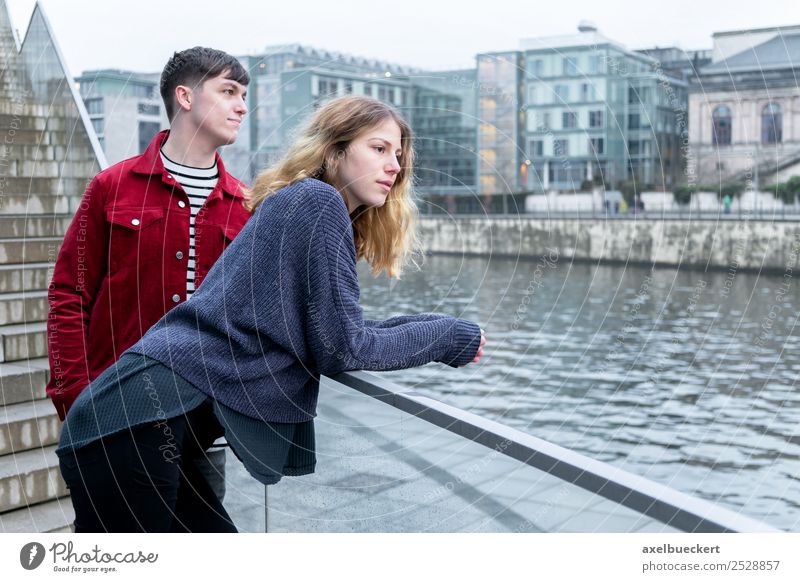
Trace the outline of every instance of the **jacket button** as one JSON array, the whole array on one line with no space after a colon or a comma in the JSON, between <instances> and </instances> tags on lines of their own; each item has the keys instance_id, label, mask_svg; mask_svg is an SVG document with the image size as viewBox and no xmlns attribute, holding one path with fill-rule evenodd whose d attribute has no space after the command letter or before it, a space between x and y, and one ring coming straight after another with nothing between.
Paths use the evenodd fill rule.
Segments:
<instances>
[{"instance_id":1,"label":"jacket button","mask_svg":"<svg viewBox=\"0 0 800 582\"><path fill-rule=\"evenodd\" d=\"M137 226L140 224L140 220L135 218L131 220L131 224L135 226Z\"/></svg>"},{"instance_id":2,"label":"jacket button","mask_svg":"<svg viewBox=\"0 0 800 582\"><path fill-rule=\"evenodd\" d=\"M176 294L175 293L172 297L172 301L175 303L178 303L180 300L180 295Z\"/></svg>"},{"instance_id":3,"label":"jacket button","mask_svg":"<svg viewBox=\"0 0 800 582\"><path fill-rule=\"evenodd\" d=\"M182 259L184 255L183 252L179 251L177 251L175 256L177 257L175 258L179 260Z\"/></svg>"},{"instance_id":4,"label":"jacket button","mask_svg":"<svg viewBox=\"0 0 800 582\"><path fill-rule=\"evenodd\" d=\"M178 200L178 205L180 208L184 208L186 205L184 201L180 200L179 202Z\"/></svg>"},{"instance_id":5,"label":"jacket button","mask_svg":"<svg viewBox=\"0 0 800 582\"><path fill-rule=\"evenodd\" d=\"M172 178L173 180L173 177L170 173L169 175L168 173L167 178L171 180Z\"/></svg>"}]
</instances>

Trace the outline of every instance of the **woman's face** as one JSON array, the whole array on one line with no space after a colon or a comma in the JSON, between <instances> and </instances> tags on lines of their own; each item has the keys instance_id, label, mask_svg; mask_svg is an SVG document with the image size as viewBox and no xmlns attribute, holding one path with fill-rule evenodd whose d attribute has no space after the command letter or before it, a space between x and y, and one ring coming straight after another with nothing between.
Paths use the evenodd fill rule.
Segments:
<instances>
[{"instance_id":1,"label":"woman's face","mask_svg":"<svg viewBox=\"0 0 800 582\"><path fill-rule=\"evenodd\" d=\"M352 213L361 206L374 207L383 205L401 169L399 158L401 154L401 129L391 117L363 132L350 143L338 166L337 179L337 186L344 197L349 212Z\"/></svg>"}]
</instances>

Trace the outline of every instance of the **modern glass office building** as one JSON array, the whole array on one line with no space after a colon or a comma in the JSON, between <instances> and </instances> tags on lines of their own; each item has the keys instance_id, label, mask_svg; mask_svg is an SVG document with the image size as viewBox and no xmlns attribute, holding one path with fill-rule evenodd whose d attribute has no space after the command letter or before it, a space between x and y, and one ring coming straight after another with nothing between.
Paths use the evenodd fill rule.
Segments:
<instances>
[{"instance_id":1,"label":"modern glass office building","mask_svg":"<svg viewBox=\"0 0 800 582\"><path fill-rule=\"evenodd\" d=\"M478 89L480 93L479 171L481 192L486 195L517 191L539 192L552 190L569 191L586 190L597 183L613 188L626 181L635 182L637 190L670 188L682 175L679 120L686 117L686 82L658 67L658 61L643 54L630 51L599 33L592 26L581 26L579 34L523 40L519 51L478 55Z\"/></svg>"},{"instance_id":2,"label":"modern glass office building","mask_svg":"<svg viewBox=\"0 0 800 582\"><path fill-rule=\"evenodd\" d=\"M269 47L262 54L240 57L252 76L249 92L250 110L247 135L241 135L236 148L247 146L251 159L249 175L253 175L258 169L274 162L283 151L298 127L326 99L351 94L371 96L394 105L402 110L411 106L412 100L409 76L418 71L409 67L322 50L295 44Z\"/></svg>"},{"instance_id":3,"label":"modern glass office building","mask_svg":"<svg viewBox=\"0 0 800 582\"><path fill-rule=\"evenodd\" d=\"M522 142L522 131L525 121L525 112L521 109L523 87L522 83L524 64L521 53L514 51L479 54L477 58L477 91L479 124L478 135L479 192L484 195L502 194L518 192L526 181L527 168L524 164L526 157L524 150L520 147Z\"/></svg>"},{"instance_id":4,"label":"modern glass office building","mask_svg":"<svg viewBox=\"0 0 800 582\"><path fill-rule=\"evenodd\" d=\"M492 195L587 190L600 184L611 190L626 184L636 190L667 190L683 180L684 164L681 145L687 129L687 62L666 68L643 52L634 52L598 33L594 27L583 25L578 34L523 40L519 50L478 54L475 69L430 71L293 44L268 47L263 53L239 57L253 78L248 91L249 111L236 143L224 149L228 169L247 182L281 155L301 123L327 99L348 94L369 95L398 107L406 116L416 133L416 185L421 196L441 197L432 203L452 206L456 197L483 195L485 204ZM111 161L134 155L156 130L165 124L157 91L157 77L121 71L92 71L79 78L83 98ZM113 123L126 129L114 134Z\"/></svg>"},{"instance_id":5,"label":"modern glass office building","mask_svg":"<svg viewBox=\"0 0 800 582\"><path fill-rule=\"evenodd\" d=\"M474 70L430 72L406 66L293 44L268 47L262 54L239 57L252 76L248 96L250 111L247 123L235 145L226 149L226 157L246 180L252 178L259 169L274 162L282 153L301 123L327 99L350 94L371 96L395 106L406 116L415 133L417 191L423 195L455 196L474 193L477 170L475 152L476 115Z\"/></svg>"},{"instance_id":6,"label":"modern glass office building","mask_svg":"<svg viewBox=\"0 0 800 582\"><path fill-rule=\"evenodd\" d=\"M415 143L416 156L415 171L417 187L426 194L444 196L446 204L451 204L454 196L472 196L476 193L477 165L476 144L478 123L476 97L476 69L467 69L416 74L409 78L413 97L413 106L406 111L416 136Z\"/></svg>"}]
</instances>

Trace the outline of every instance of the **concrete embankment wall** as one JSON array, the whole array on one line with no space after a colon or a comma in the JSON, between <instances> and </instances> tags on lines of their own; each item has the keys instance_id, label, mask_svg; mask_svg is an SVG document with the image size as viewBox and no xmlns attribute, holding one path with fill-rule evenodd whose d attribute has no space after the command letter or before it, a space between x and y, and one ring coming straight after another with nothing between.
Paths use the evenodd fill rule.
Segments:
<instances>
[{"instance_id":1,"label":"concrete embankment wall","mask_svg":"<svg viewBox=\"0 0 800 582\"><path fill-rule=\"evenodd\" d=\"M594 219L556 219L525 217L450 217L444 218L421 218L420 229L425 251L432 254L447 254L514 257L533 260L556 253L563 260L668 266L697 269L722 270L733 269L777 273L790 272L796 266L800 245L800 222L755 220L658 220L642 218L616 220Z\"/></svg>"}]
</instances>

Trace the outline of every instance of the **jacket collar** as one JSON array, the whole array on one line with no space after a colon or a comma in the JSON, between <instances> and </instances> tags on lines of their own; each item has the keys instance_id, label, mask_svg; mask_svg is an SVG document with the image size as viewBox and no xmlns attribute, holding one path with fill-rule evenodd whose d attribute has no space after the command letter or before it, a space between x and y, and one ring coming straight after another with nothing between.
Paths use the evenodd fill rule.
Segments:
<instances>
[{"instance_id":1,"label":"jacket collar","mask_svg":"<svg viewBox=\"0 0 800 582\"><path fill-rule=\"evenodd\" d=\"M167 139L170 130L163 130L155 136L142 155L137 158L131 169L132 172L145 175L163 175L165 171L160 153L160 149ZM225 193L240 199L244 198L239 182L227 173L219 153L215 153L215 158L219 173L218 184Z\"/></svg>"}]
</instances>

